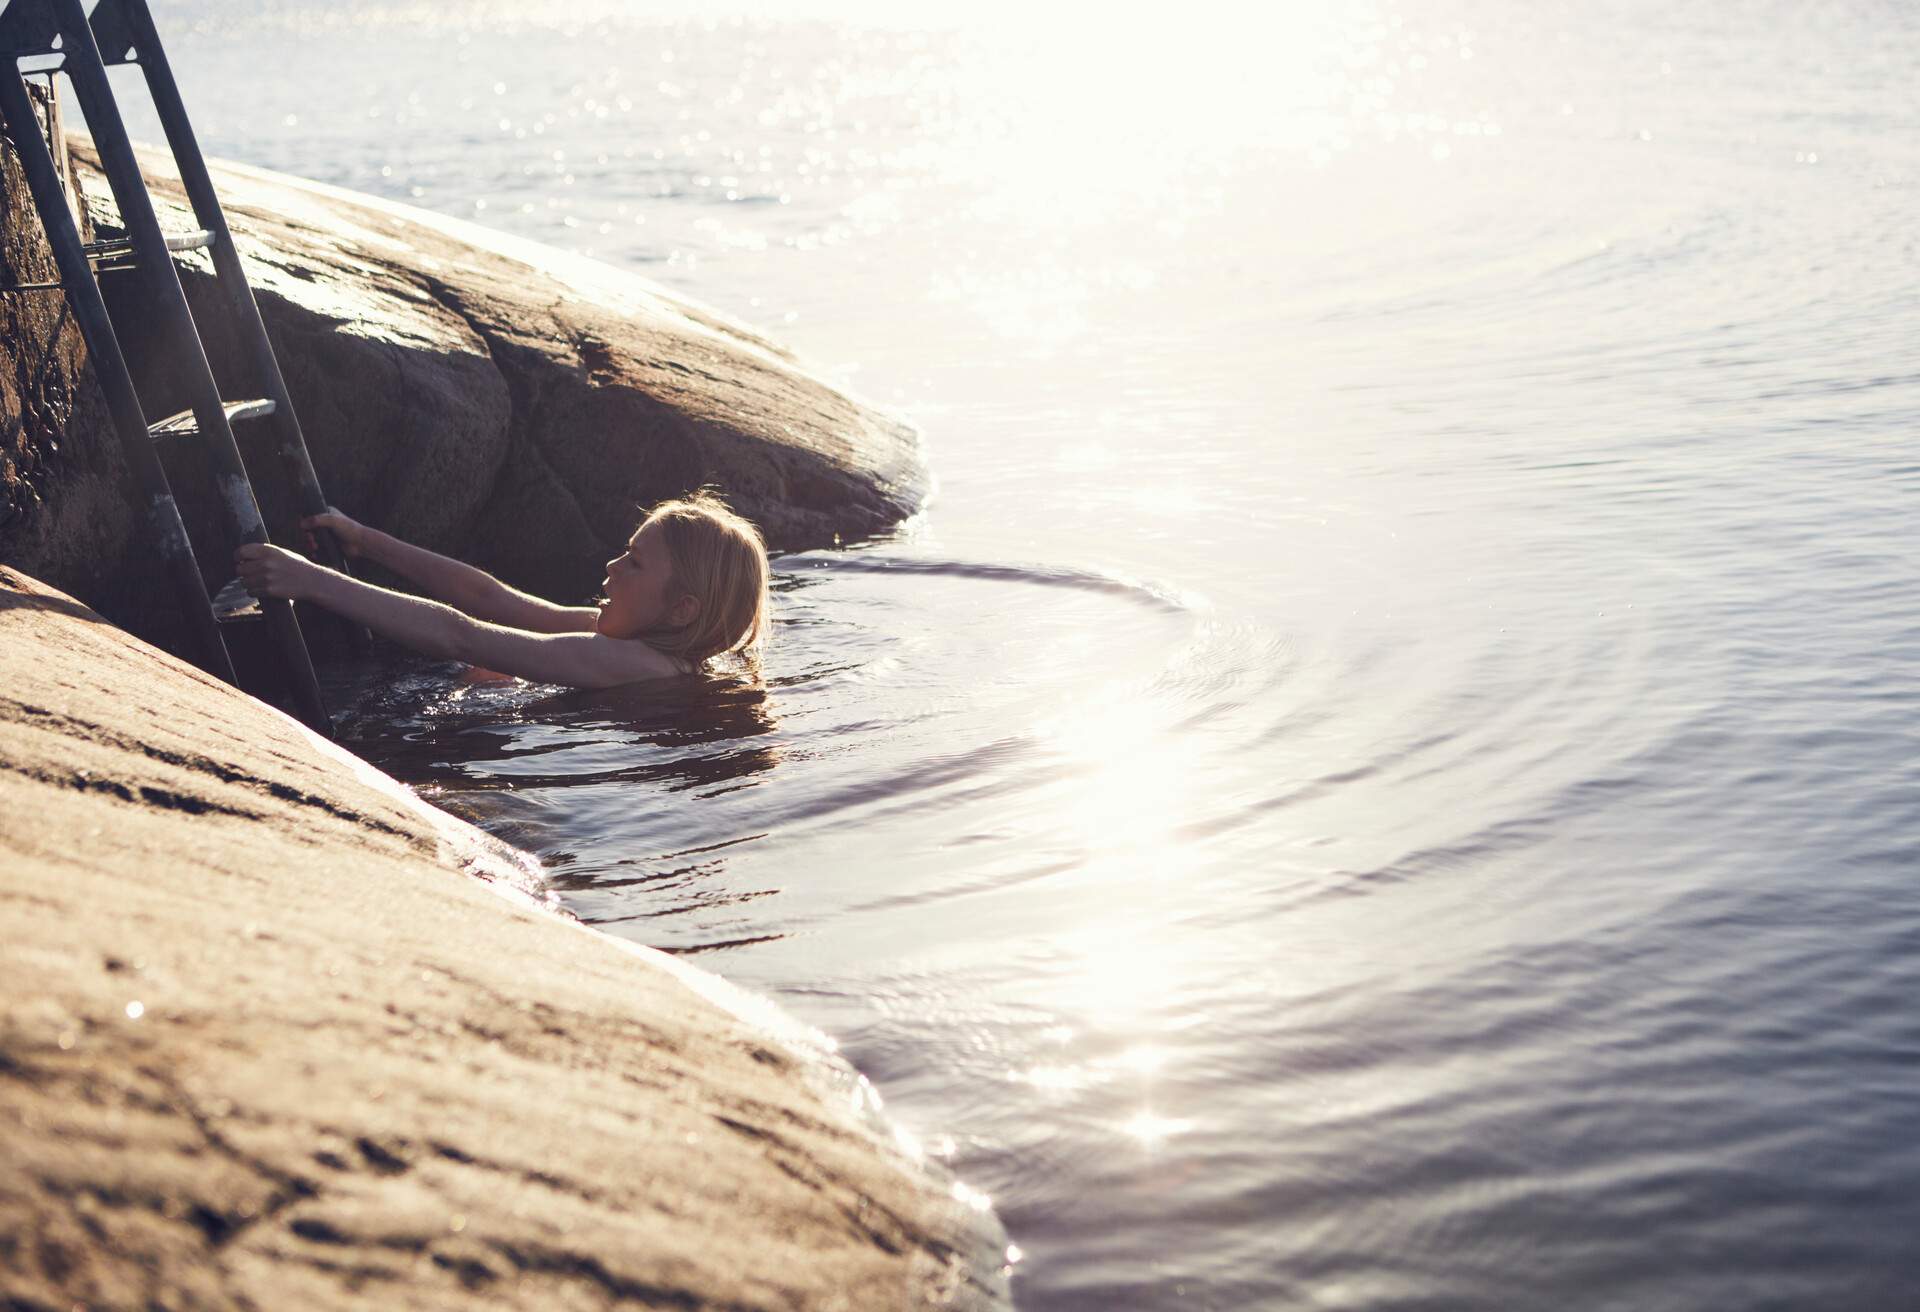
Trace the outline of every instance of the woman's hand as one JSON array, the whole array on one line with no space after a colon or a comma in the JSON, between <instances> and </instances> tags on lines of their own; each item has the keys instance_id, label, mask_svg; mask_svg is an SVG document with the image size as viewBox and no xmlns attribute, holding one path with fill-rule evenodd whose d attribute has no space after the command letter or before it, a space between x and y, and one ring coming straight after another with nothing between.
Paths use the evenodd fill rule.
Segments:
<instances>
[{"instance_id":1,"label":"woman's hand","mask_svg":"<svg viewBox=\"0 0 1920 1312\"><path fill-rule=\"evenodd\" d=\"M308 550L317 550L315 530L326 530L333 534L345 556L352 558L359 557L365 551L369 529L331 505L324 513L303 517L299 523L306 536Z\"/></svg>"},{"instance_id":2,"label":"woman's hand","mask_svg":"<svg viewBox=\"0 0 1920 1312\"><path fill-rule=\"evenodd\" d=\"M313 584L328 572L321 567L290 551L268 544L244 544L236 551L235 562L239 578L249 593L257 598L277 597L299 600L310 599Z\"/></svg>"}]
</instances>

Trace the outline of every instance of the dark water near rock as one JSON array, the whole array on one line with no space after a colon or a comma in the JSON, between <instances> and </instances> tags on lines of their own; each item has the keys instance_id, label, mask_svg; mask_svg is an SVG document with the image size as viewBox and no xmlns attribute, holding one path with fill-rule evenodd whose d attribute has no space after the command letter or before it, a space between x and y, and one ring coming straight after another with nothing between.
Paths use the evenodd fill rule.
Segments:
<instances>
[{"instance_id":1,"label":"dark water near rock","mask_svg":"<svg viewBox=\"0 0 1920 1312\"><path fill-rule=\"evenodd\" d=\"M734 24L616 6L406 5L177 5L176 59L213 151L458 213L622 262L761 324L926 428L943 492L896 540L779 561L780 619L764 689L720 682L669 698L462 685L428 667L363 700L352 727L361 749L436 801L537 853L581 916L766 991L835 1036L904 1122L994 1201L1024 1255L1015 1287L1026 1308L1900 1308L1920 1304L1920 390L1914 98L1920 19L1898 4L1337 4L1082 27L1026 9L910 32L891 11L848 4Z\"/></svg>"}]
</instances>

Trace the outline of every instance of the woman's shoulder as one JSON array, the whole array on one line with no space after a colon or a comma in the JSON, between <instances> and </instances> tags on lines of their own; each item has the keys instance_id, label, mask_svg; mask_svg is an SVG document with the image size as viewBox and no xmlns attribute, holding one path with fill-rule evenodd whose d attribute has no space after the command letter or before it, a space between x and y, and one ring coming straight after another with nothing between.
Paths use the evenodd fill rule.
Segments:
<instances>
[{"instance_id":1,"label":"woman's shoulder","mask_svg":"<svg viewBox=\"0 0 1920 1312\"><path fill-rule=\"evenodd\" d=\"M686 676L698 672L697 664L677 655L662 650L639 638L610 638L606 640L618 654L621 664L632 672L630 677L635 680Z\"/></svg>"}]
</instances>

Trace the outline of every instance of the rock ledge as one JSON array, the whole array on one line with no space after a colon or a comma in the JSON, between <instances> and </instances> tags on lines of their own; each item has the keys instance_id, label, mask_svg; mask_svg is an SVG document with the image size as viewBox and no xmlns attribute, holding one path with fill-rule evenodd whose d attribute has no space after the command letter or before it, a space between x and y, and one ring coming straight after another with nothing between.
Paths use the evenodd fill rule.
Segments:
<instances>
[{"instance_id":1,"label":"rock ledge","mask_svg":"<svg viewBox=\"0 0 1920 1312\"><path fill-rule=\"evenodd\" d=\"M998 1228L876 1131L800 1050L710 1000L719 988L529 905L509 906L459 869L485 841L281 716L117 629L61 593L0 568L0 889L8 940L0 977L0 1305L21 1308L279 1307L872 1309L1004 1307Z\"/></svg>"},{"instance_id":2,"label":"rock ledge","mask_svg":"<svg viewBox=\"0 0 1920 1312\"><path fill-rule=\"evenodd\" d=\"M212 161L210 167L328 498L361 519L433 549L471 560L522 588L562 601L584 600L634 527L638 509L713 483L783 551L872 537L918 510L930 490L917 433L818 379L766 337L630 272L447 217L248 166ZM18 378L0 381L0 559L75 594L141 636L184 650L179 623L154 601L169 596L126 492L124 465L72 325L57 295L7 313ZM117 273L102 283L150 419L185 409L187 398L141 324L157 321L136 276ZM236 343L226 338L208 251L175 258L224 395L259 395ZM0 272L29 280L52 267L9 147L0 149ZM204 462L190 444L165 444L162 459L204 563L228 559ZM75 184L95 236L119 233L119 216L86 139L70 140ZM243 425L236 429L275 540L297 541L274 461ZM142 155L164 228L196 228L164 151Z\"/></svg>"}]
</instances>

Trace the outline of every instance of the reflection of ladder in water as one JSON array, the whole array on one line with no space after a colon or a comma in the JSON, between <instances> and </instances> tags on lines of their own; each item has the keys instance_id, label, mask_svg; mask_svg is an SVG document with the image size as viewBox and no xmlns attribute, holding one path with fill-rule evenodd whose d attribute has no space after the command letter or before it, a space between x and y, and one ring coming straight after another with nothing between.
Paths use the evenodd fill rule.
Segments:
<instances>
[{"instance_id":1,"label":"reflection of ladder in water","mask_svg":"<svg viewBox=\"0 0 1920 1312\"><path fill-rule=\"evenodd\" d=\"M148 524L194 631L203 667L233 683L234 670L221 630L227 623L264 620L272 636L291 709L313 728L331 732L305 641L290 602L275 599L254 605L232 585L211 601L154 445L161 440L197 440L204 446L215 477L230 547L269 539L230 424L259 419L277 427L277 451L303 514L319 513L326 505L278 365L144 0L99 0L89 20L80 0L0 0L0 51L9 66L0 72L0 106L59 269L59 281L0 287L0 291L64 290L77 318L121 441L148 504ZM65 72L91 134L128 235L120 240L84 243L29 95L21 60L37 72ZM108 80L107 64L136 64L142 69L200 230L179 235L162 232ZM186 386L190 410L149 425L94 275L125 266L136 268L143 279L157 320L148 326L168 374ZM247 358L257 399L223 402L169 252L210 247L224 307ZM337 545L322 533L325 564L341 567Z\"/></svg>"}]
</instances>

